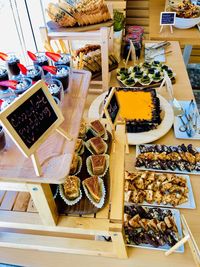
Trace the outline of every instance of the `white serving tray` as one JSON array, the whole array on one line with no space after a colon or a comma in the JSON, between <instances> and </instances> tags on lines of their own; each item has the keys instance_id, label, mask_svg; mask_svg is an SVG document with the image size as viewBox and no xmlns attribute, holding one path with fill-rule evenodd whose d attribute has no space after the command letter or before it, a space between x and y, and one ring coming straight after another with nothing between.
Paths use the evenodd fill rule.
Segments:
<instances>
[{"instance_id":1,"label":"white serving tray","mask_svg":"<svg viewBox=\"0 0 200 267\"><path fill-rule=\"evenodd\" d=\"M196 140L200 140L200 131L199 134L197 130L197 133L192 137L188 137L188 136L186 132L183 132L179 131L179 127L182 126L182 123L180 118L179 117L175 117L174 122L174 133L176 138L179 139L187 139ZM190 102L191 101L178 101L182 107L183 109L187 108ZM200 115L198 118L198 127L200 130ZM183 119L186 123L187 122L184 116L183 115ZM198 110L197 107L196 109ZM195 104L196 106L196 103Z\"/></svg>"},{"instance_id":2,"label":"white serving tray","mask_svg":"<svg viewBox=\"0 0 200 267\"><path fill-rule=\"evenodd\" d=\"M194 209L196 208L196 206L193 192L191 183L190 178L188 175L178 175L186 178L187 182L188 191L189 191L187 195L188 195L188 201L180 205L175 206L175 207L170 204L166 204L166 205L162 203L158 204L159 203L154 202L150 204L149 203L145 201L142 203L137 203L137 205L153 206L157 207L174 208ZM130 205L135 204L132 202L125 202L125 205Z\"/></svg>"},{"instance_id":3,"label":"white serving tray","mask_svg":"<svg viewBox=\"0 0 200 267\"><path fill-rule=\"evenodd\" d=\"M169 170L171 169L166 170L158 169L147 168L144 166L140 167L136 167L137 170L147 170L157 172L172 173L186 174L188 175L192 174L193 175L200 175L200 171L198 172L194 170L190 172L185 170L186 171L182 171L177 168L174 170ZM139 149L139 145L137 145L136 148L136 159L137 157L140 153ZM197 148L196 146L197 151L200 152L200 148L199 147ZM153 144L145 144L145 146L150 146Z\"/></svg>"},{"instance_id":4,"label":"white serving tray","mask_svg":"<svg viewBox=\"0 0 200 267\"><path fill-rule=\"evenodd\" d=\"M178 231L179 239L180 241L183 237L181 224L180 215L180 214L179 210L175 209L165 208L162 207L161 209L163 210L164 209L171 210L172 214L176 224ZM147 244L142 244L138 245L132 244L126 244L126 246L131 247L143 248L157 250L164 251L168 251L171 247L168 245L161 246L157 248L152 246L153 245ZM181 245L177 250L176 248L175 252L180 253L184 253L184 245ZM153 206L150 207L153 208ZM144 204L143 206L145 206ZM148 207L149 209L149 206Z\"/></svg>"}]
</instances>

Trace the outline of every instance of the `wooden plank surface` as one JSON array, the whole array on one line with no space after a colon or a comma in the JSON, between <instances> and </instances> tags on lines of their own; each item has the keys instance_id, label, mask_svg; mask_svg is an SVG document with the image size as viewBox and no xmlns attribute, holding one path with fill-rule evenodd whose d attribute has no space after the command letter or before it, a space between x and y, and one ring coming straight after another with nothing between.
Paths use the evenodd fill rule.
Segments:
<instances>
[{"instance_id":1,"label":"wooden plank surface","mask_svg":"<svg viewBox=\"0 0 200 267\"><path fill-rule=\"evenodd\" d=\"M6 192L0 207L0 210L10 210L8 211L12 210L12 206L13 207L18 194L18 192L14 191L6 191Z\"/></svg>"},{"instance_id":2,"label":"wooden plank surface","mask_svg":"<svg viewBox=\"0 0 200 267\"><path fill-rule=\"evenodd\" d=\"M57 133L50 136L41 146L38 150L38 154L39 160L42 166L42 177L36 177L32 163L30 159L25 158L8 136L6 136L7 143L6 148L0 156L0 180L7 181L17 181L24 182L22 181L49 183L62 183L69 172L71 162L74 150L76 139L77 138L87 95L91 74L86 71L74 71L70 77L72 78L71 87L65 95L62 112L65 118L65 120L61 126L65 130L73 137L73 141L66 141L62 136Z\"/></svg>"},{"instance_id":3,"label":"wooden plank surface","mask_svg":"<svg viewBox=\"0 0 200 267\"><path fill-rule=\"evenodd\" d=\"M4 196L6 192L7 191L1 190L0 193L0 205L2 203Z\"/></svg>"},{"instance_id":4,"label":"wooden plank surface","mask_svg":"<svg viewBox=\"0 0 200 267\"><path fill-rule=\"evenodd\" d=\"M29 201L27 209L27 212L33 213L37 213L37 210L31 197L29 200Z\"/></svg>"},{"instance_id":5,"label":"wooden plank surface","mask_svg":"<svg viewBox=\"0 0 200 267\"><path fill-rule=\"evenodd\" d=\"M26 192L19 192L17 196L16 200L14 204L13 210L15 211L19 211L23 212L27 211L28 204L30 200L30 193Z\"/></svg>"}]
</instances>

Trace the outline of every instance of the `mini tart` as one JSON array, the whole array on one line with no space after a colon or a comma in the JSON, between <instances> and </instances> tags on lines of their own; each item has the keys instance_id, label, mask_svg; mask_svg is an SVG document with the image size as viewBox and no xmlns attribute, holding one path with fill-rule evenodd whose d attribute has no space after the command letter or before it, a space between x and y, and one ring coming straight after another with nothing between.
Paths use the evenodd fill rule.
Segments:
<instances>
[{"instance_id":1,"label":"mini tart","mask_svg":"<svg viewBox=\"0 0 200 267\"><path fill-rule=\"evenodd\" d=\"M136 71L135 74L135 78L140 79L141 79L143 75L143 71L139 70L140 71Z\"/></svg>"},{"instance_id":2,"label":"mini tart","mask_svg":"<svg viewBox=\"0 0 200 267\"><path fill-rule=\"evenodd\" d=\"M141 63L141 67L148 69L151 68L151 64L149 62L145 61L146 62Z\"/></svg>"},{"instance_id":3,"label":"mini tart","mask_svg":"<svg viewBox=\"0 0 200 267\"><path fill-rule=\"evenodd\" d=\"M124 81L123 82L127 87L132 86L134 86L136 84L136 80L134 78L130 77Z\"/></svg>"},{"instance_id":4,"label":"mini tart","mask_svg":"<svg viewBox=\"0 0 200 267\"><path fill-rule=\"evenodd\" d=\"M173 73L172 69L169 68L167 71L167 73L170 79L174 77L174 73Z\"/></svg>"},{"instance_id":5,"label":"mini tart","mask_svg":"<svg viewBox=\"0 0 200 267\"><path fill-rule=\"evenodd\" d=\"M143 85L150 85L152 81L152 79L148 76L150 75L144 75L139 81L140 84Z\"/></svg>"},{"instance_id":6,"label":"mini tart","mask_svg":"<svg viewBox=\"0 0 200 267\"><path fill-rule=\"evenodd\" d=\"M151 65L155 67L159 67L161 64L161 62L159 61L153 61L152 60Z\"/></svg>"},{"instance_id":7,"label":"mini tart","mask_svg":"<svg viewBox=\"0 0 200 267\"><path fill-rule=\"evenodd\" d=\"M126 68L119 68L121 69L117 69L117 75L120 76L122 74L127 74L128 73L128 69Z\"/></svg>"},{"instance_id":8,"label":"mini tart","mask_svg":"<svg viewBox=\"0 0 200 267\"><path fill-rule=\"evenodd\" d=\"M119 80L123 81L127 79L129 76L129 74L127 73L122 73L118 76L117 76Z\"/></svg>"},{"instance_id":9,"label":"mini tart","mask_svg":"<svg viewBox=\"0 0 200 267\"><path fill-rule=\"evenodd\" d=\"M154 82L160 82L163 78L163 77L162 73L158 71L159 72L154 73L154 75L152 75L152 78Z\"/></svg>"},{"instance_id":10,"label":"mini tart","mask_svg":"<svg viewBox=\"0 0 200 267\"><path fill-rule=\"evenodd\" d=\"M156 68L154 67L152 67L148 69L148 74L152 75L156 72Z\"/></svg>"}]
</instances>

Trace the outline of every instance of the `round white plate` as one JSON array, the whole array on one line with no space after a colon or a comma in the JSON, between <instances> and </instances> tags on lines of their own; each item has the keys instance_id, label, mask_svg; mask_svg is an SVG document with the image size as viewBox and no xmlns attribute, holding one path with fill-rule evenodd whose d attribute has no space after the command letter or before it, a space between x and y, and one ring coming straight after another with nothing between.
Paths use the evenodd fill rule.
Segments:
<instances>
[{"instance_id":1,"label":"round white plate","mask_svg":"<svg viewBox=\"0 0 200 267\"><path fill-rule=\"evenodd\" d=\"M157 140L166 134L171 128L173 124L174 120L174 115L172 107L170 105L166 99L159 95L158 95L160 102L161 109L164 114L163 115L161 124L155 129L150 131L137 133L129 133L127 134L128 138L128 144L133 145L148 143L150 143L156 140ZM105 92L97 97L92 103L89 109L88 113L88 117L91 118L97 118L101 117L103 107L103 103L104 99L107 94L107 92Z\"/></svg>"}]
</instances>

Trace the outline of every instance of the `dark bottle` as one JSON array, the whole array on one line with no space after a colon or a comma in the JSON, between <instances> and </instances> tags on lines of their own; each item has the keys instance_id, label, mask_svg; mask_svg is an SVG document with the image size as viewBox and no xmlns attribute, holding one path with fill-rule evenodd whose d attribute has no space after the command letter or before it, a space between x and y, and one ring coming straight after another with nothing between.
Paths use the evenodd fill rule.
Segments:
<instances>
[{"instance_id":1,"label":"dark bottle","mask_svg":"<svg viewBox=\"0 0 200 267\"><path fill-rule=\"evenodd\" d=\"M0 81L5 81L9 80L8 73L7 69L5 67L1 66L0 67ZM0 89L4 90L8 88L9 87L1 86L0 85Z\"/></svg>"},{"instance_id":2,"label":"dark bottle","mask_svg":"<svg viewBox=\"0 0 200 267\"><path fill-rule=\"evenodd\" d=\"M11 53L8 53L8 57L6 61L7 63L8 68L10 75L11 76L15 76L19 75L20 71L20 70L17 64L21 62L20 61L15 54Z\"/></svg>"}]
</instances>

